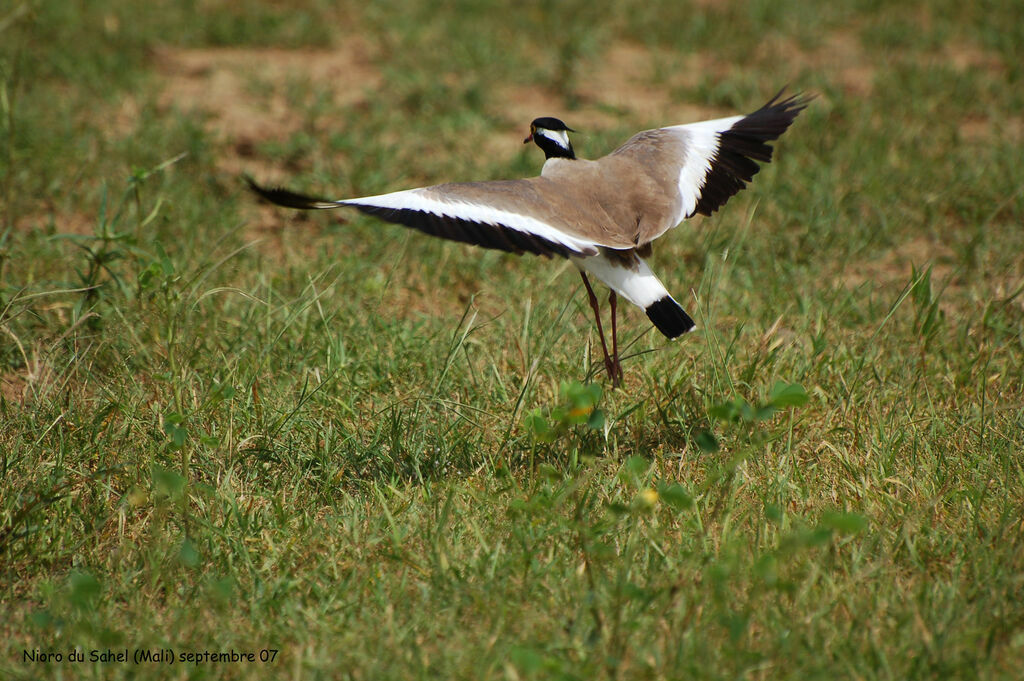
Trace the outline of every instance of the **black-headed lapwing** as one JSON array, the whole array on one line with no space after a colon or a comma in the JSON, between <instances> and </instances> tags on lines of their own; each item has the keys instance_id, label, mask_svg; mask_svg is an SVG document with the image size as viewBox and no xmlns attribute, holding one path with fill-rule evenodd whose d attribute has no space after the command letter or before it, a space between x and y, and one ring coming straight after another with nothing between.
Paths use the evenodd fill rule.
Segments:
<instances>
[{"instance_id":1,"label":"black-headed lapwing","mask_svg":"<svg viewBox=\"0 0 1024 681\"><path fill-rule=\"evenodd\" d=\"M773 155L769 141L779 138L809 101L797 94L780 100L781 92L752 114L642 131L608 155L594 161L577 159L567 133L574 131L555 117L536 118L524 143L535 142L547 156L539 177L501 181L450 183L362 198L330 200L301 195L281 188L263 188L247 177L251 189L272 203L296 209L326 209L349 206L368 214L439 237L520 254L567 257L579 268L594 313L604 353L605 368L615 385L623 378L618 356L616 314L617 294L645 310L652 323L670 339L692 330L696 324L651 271L644 259L652 253L652 241L694 214L709 215L742 189ZM608 352L601 323L599 305L588 278L588 272L610 287L612 352Z\"/></svg>"}]
</instances>

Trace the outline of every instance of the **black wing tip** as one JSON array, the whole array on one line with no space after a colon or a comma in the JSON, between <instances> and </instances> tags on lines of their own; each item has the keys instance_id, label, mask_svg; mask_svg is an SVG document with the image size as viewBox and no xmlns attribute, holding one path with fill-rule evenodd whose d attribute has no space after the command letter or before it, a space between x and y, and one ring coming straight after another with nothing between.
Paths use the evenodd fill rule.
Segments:
<instances>
[{"instance_id":1,"label":"black wing tip","mask_svg":"<svg viewBox=\"0 0 1024 681\"><path fill-rule=\"evenodd\" d=\"M645 308L646 314L658 330L668 338L673 339L693 330L697 325L679 304L679 303L669 296L665 296Z\"/></svg>"},{"instance_id":2,"label":"black wing tip","mask_svg":"<svg viewBox=\"0 0 1024 681\"><path fill-rule=\"evenodd\" d=\"M720 134L720 145L702 187L700 196L693 212L709 216L727 202L729 198L744 188L760 170L758 163L768 163L772 161L773 149L770 143L779 138L789 128L801 111L805 109L816 95L799 92L782 98L787 88L783 87L760 109L739 119L727 130Z\"/></svg>"},{"instance_id":3,"label":"black wing tip","mask_svg":"<svg viewBox=\"0 0 1024 681\"><path fill-rule=\"evenodd\" d=\"M279 187L266 187L259 185L249 174L243 174L242 178L247 184L249 189L263 199L276 205L297 209L318 209L334 207L336 202L321 198L301 194Z\"/></svg>"},{"instance_id":4,"label":"black wing tip","mask_svg":"<svg viewBox=\"0 0 1024 681\"><path fill-rule=\"evenodd\" d=\"M818 95L815 93L807 93L800 91L781 99L789 86L785 85L764 105L760 109L748 115L754 115L762 112L771 111L779 113L786 112L791 112L794 117L807 107Z\"/></svg>"},{"instance_id":5,"label":"black wing tip","mask_svg":"<svg viewBox=\"0 0 1024 681\"><path fill-rule=\"evenodd\" d=\"M816 95L797 92L783 98L787 87L783 86L765 105L737 121L727 133L737 134L752 140L767 142L777 139L789 128L800 112L807 108Z\"/></svg>"}]
</instances>

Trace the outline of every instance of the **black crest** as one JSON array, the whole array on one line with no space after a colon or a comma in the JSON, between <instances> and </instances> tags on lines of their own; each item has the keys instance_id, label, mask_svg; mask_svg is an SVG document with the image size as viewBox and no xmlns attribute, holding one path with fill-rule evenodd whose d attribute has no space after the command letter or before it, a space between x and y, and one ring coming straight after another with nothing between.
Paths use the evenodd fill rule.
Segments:
<instances>
[{"instance_id":1,"label":"black crest","mask_svg":"<svg viewBox=\"0 0 1024 681\"><path fill-rule=\"evenodd\" d=\"M563 131L576 132L559 119L551 117L541 117L535 119L531 124L531 130L539 128L556 131Z\"/></svg>"}]
</instances>

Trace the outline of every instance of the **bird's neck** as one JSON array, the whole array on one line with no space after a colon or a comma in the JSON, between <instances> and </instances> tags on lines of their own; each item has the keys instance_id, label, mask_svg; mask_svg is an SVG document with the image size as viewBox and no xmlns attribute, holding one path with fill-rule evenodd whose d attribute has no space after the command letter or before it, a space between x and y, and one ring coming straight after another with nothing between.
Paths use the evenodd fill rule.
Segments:
<instances>
[{"instance_id":1,"label":"bird's neck","mask_svg":"<svg viewBox=\"0 0 1024 681\"><path fill-rule=\"evenodd\" d=\"M575 159L576 157L571 143L568 139L568 135L563 132L558 136L562 139L555 139L550 132L539 132L534 137L535 142L544 152L547 159L558 158Z\"/></svg>"},{"instance_id":2,"label":"bird's neck","mask_svg":"<svg viewBox=\"0 0 1024 681\"><path fill-rule=\"evenodd\" d=\"M550 148L544 148L545 155L547 160L554 158L562 158L571 160L575 160L576 158L574 151L571 145L567 149L553 143Z\"/></svg>"},{"instance_id":3,"label":"bird's neck","mask_svg":"<svg viewBox=\"0 0 1024 681\"><path fill-rule=\"evenodd\" d=\"M575 161L575 152L573 152L571 143L566 147L556 142L542 137L543 142L538 145L544 150L544 159L568 159L571 161Z\"/></svg>"}]
</instances>

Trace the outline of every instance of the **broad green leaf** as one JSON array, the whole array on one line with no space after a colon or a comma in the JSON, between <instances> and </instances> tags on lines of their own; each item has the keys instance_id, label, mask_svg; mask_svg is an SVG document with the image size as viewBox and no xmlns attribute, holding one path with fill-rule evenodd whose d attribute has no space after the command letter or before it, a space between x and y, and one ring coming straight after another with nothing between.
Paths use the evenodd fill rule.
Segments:
<instances>
[{"instance_id":1,"label":"broad green leaf","mask_svg":"<svg viewBox=\"0 0 1024 681\"><path fill-rule=\"evenodd\" d=\"M184 444L187 438L187 429L182 425L186 419L183 415L177 412L172 412L164 415L163 424L163 429L169 438L173 449L180 449Z\"/></svg>"},{"instance_id":2,"label":"broad green leaf","mask_svg":"<svg viewBox=\"0 0 1024 681\"><path fill-rule=\"evenodd\" d=\"M867 519L863 516L856 513L829 511L822 514L821 526L843 533L851 534L860 532L866 529L868 525Z\"/></svg>"},{"instance_id":3,"label":"broad green leaf","mask_svg":"<svg viewBox=\"0 0 1024 681\"><path fill-rule=\"evenodd\" d=\"M719 450L719 445L717 440L713 433L707 430L703 430L697 434L694 440L700 450L706 453L712 453Z\"/></svg>"},{"instance_id":4,"label":"broad green leaf","mask_svg":"<svg viewBox=\"0 0 1024 681\"><path fill-rule=\"evenodd\" d=\"M534 435L537 439L543 442L549 441L552 434L552 429L550 425L539 410L533 410L526 416L525 421L526 426Z\"/></svg>"},{"instance_id":5,"label":"broad green leaf","mask_svg":"<svg viewBox=\"0 0 1024 681\"><path fill-rule=\"evenodd\" d=\"M737 419L739 415L739 410L735 402L725 402L711 406L708 410L709 416L715 419L723 421L733 421Z\"/></svg>"},{"instance_id":6,"label":"broad green leaf","mask_svg":"<svg viewBox=\"0 0 1024 681\"><path fill-rule=\"evenodd\" d=\"M151 472L154 492L159 495L175 498L180 496L185 488L186 480L183 476L175 472L162 467L158 465L152 465Z\"/></svg>"},{"instance_id":7,"label":"broad green leaf","mask_svg":"<svg viewBox=\"0 0 1024 681\"><path fill-rule=\"evenodd\" d=\"M662 500L667 504L673 508L680 511L689 509L694 506L694 502L693 498L682 486L677 483L673 483L660 488L659 493Z\"/></svg>"},{"instance_id":8,"label":"broad green leaf","mask_svg":"<svg viewBox=\"0 0 1024 681\"><path fill-rule=\"evenodd\" d=\"M70 573L69 578L69 600L75 607L83 609L91 607L94 602L99 598L102 590L101 584L96 577L87 572L75 570Z\"/></svg>"},{"instance_id":9,"label":"broad green leaf","mask_svg":"<svg viewBox=\"0 0 1024 681\"><path fill-rule=\"evenodd\" d=\"M641 477L646 473L650 464L646 458L639 456L632 456L627 458L624 464L624 470L636 477Z\"/></svg>"},{"instance_id":10,"label":"broad green leaf","mask_svg":"<svg viewBox=\"0 0 1024 681\"><path fill-rule=\"evenodd\" d=\"M764 509L764 514L767 519L777 524L782 522L783 518L783 512L781 508L774 504L765 504Z\"/></svg>"},{"instance_id":11,"label":"broad green leaf","mask_svg":"<svg viewBox=\"0 0 1024 681\"><path fill-rule=\"evenodd\" d=\"M181 563L188 567L196 567L200 562L200 555L190 539L186 537L183 541L179 550L178 557Z\"/></svg>"},{"instance_id":12,"label":"broad green leaf","mask_svg":"<svg viewBox=\"0 0 1024 681\"><path fill-rule=\"evenodd\" d=\"M801 406L807 403L809 398L803 387L799 384L794 383L790 384L780 381L773 386L769 398L769 404L776 408L782 408L790 406Z\"/></svg>"}]
</instances>

